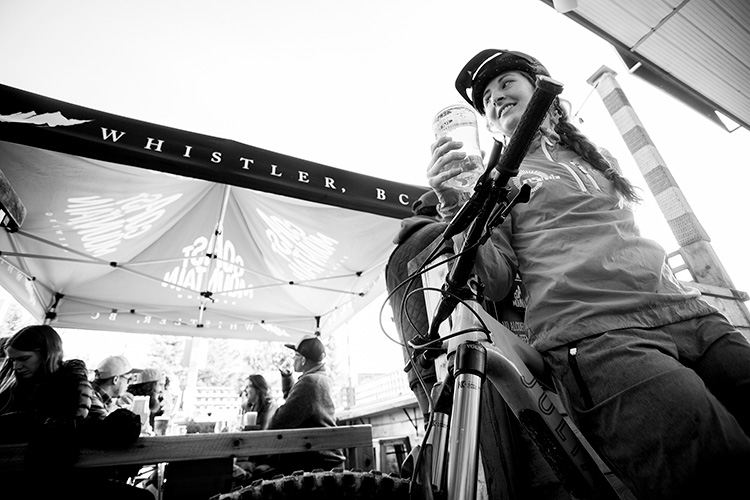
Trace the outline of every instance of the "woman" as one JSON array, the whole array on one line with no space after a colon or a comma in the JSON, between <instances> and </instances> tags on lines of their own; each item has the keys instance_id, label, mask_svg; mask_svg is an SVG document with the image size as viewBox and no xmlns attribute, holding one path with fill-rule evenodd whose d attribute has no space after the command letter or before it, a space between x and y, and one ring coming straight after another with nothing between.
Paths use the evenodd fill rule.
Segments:
<instances>
[{"instance_id":1,"label":"woman","mask_svg":"<svg viewBox=\"0 0 750 500\"><path fill-rule=\"evenodd\" d=\"M93 389L87 378L87 368L81 360L63 361L62 339L50 325L34 325L23 328L7 340L5 347L6 358L0 370L0 423L0 431L5 439L12 437L19 441L27 441L41 430L43 426L49 427L54 426L76 428L87 418ZM16 424L10 425L15 420Z\"/></svg>"},{"instance_id":2,"label":"woman","mask_svg":"<svg viewBox=\"0 0 750 500\"><path fill-rule=\"evenodd\" d=\"M717 310L702 300L698 291L683 286L671 273L664 250L656 243L640 236L631 207L639 200L633 186L570 121L566 110L556 98L511 184L531 186L531 200L515 207L506 221L480 249L476 270L485 283L488 298L498 299L507 294L518 271L527 291L526 321L532 345L540 351L551 370L563 402L574 422L608 465L639 498L717 498L717 487L726 495L745 488L740 471L747 470L750 454L750 344ZM486 120L491 131L511 137L532 95L536 76L550 75L540 61L519 52L490 49L479 53L462 69L455 84L459 92ZM459 173L450 163L465 156L449 138L436 140L426 177L440 200L439 211L449 221L467 197L446 186L446 181Z\"/></svg>"},{"instance_id":3,"label":"woman","mask_svg":"<svg viewBox=\"0 0 750 500\"><path fill-rule=\"evenodd\" d=\"M244 392L247 398L243 400L242 406L243 412L252 411L258 412L256 423L259 425L261 430L267 429L271 420L277 409L277 405L272 399L269 394L270 390L268 383L262 375L258 374L253 374L248 377Z\"/></svg>"},{"instance_id":4,"label":"woman","mask_svg":"<svg viewBox=\"0 0 750 500\"><path fill-rule=\"evenodd\" d=\"M76 469L69 467L76 460L78 447L82 440L90 439L104 428L97 418L88 418L93 390L88 378L85 364L79 360L63 361L62 339L50 325L32 325L21 329L5 343L6 358L0 370L0 442L28 442L25 467L22 475L10 477L3 482L8 498L36 498L77 497L83 484L111 500L149 500L150 493L130 485L110 480L93 469ZM111 425L110 429L122 429Z\"/></svg>"}]
</instances>

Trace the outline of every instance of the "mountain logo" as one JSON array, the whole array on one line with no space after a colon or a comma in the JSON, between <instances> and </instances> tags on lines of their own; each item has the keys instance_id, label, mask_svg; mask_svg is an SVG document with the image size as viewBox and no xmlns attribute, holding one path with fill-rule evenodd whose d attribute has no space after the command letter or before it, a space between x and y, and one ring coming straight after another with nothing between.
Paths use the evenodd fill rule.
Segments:
<instances>
[{"instance_id":1,"label":"mountain logo","mask_svg":"<svg viewBox=\"0 0 750 500\"><path fill-rule=\"evenodd\" d=\"M73 126L93 121L94 120L87 120L71 119L67 118L60 112L38 114L33 111L29 112L20 112L9 115L0 115L0 122L27 124L52 127L63 126Z\"/></svg>"}]
</instances>

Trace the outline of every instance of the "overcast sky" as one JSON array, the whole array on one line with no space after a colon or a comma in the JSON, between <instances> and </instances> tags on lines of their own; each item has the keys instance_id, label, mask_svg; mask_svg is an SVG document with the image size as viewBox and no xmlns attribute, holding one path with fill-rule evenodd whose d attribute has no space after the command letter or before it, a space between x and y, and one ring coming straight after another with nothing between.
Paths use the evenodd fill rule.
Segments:
<instances>
[{"instance_id":1,"label":"overcast sky","mask_svg":"<svg viewBox=\"0 0 750 500\"><path fill-rule=\"evenodd\" d=\"M486 48L516 49L536 56L565 87L563 94L583 121L580 127L590 138L616 155L627 175L649 194L641 175L598 95L585 81L604 64L618 72L617 79L708 234L715 249L739 290L750 290L750 270L746 264L747 192L750 170L746 149L750 137L745 129L730 134L648 84L628 74L611 46L537 0L384 0L377 2L346 0L202 1L0 0L0 83L126 117L237 141L327 165L423 186L432 138L429 121L440 108L460 100L452 85L460 68L475 53ZM661 214L649 196L637 214L643 232L671 251L678 248ZM353 321L352 332L364 329ZM357 344L364 336L351 334ZM482 141L489 149L489 135Z\"/></svg>"}]
</instances>

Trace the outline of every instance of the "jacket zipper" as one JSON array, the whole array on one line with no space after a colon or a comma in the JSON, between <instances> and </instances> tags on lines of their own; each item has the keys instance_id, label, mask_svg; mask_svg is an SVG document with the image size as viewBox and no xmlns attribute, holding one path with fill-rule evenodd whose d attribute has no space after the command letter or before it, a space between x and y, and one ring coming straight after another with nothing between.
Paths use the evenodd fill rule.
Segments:
<instances>
[{"instance_id":1,"label":"jacket zipper","mask_svg":"<svg viewBox=\"0 0 750 500\"><path fill-rule=\"evenodd\" d=\"M541 142L541 146L544 153L546 157L549 161L557 164L565 168L570 174L578 184L579 188L582 192L589 192L584 183L576 172L570 166L565 163L554 160L548 150L547 146L547 142L546 138L542 138ZM574 165L576 163L572 162Z\"/></svg>"}]
</instances>

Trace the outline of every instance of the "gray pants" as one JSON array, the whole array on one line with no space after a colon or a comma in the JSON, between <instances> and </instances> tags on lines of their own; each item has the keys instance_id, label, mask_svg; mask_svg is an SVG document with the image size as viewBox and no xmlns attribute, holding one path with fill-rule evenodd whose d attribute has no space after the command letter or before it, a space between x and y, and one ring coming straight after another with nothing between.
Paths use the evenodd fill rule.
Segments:
<instances>
[{"instance_id":1,"label":"gray pants","mask_svg":"<svg viewBox=\"0 0 750 500\"><path fill-rule=\"evenodd\" d=\"M747 498L747 475L750 469L750 344L722 315L715 314L651 329L632 328L607 332L543 353L554 375L558 390L565 406L576 425L608 465L639 499Z\"/></svg>"}]
</instances>

